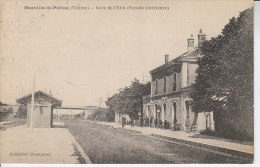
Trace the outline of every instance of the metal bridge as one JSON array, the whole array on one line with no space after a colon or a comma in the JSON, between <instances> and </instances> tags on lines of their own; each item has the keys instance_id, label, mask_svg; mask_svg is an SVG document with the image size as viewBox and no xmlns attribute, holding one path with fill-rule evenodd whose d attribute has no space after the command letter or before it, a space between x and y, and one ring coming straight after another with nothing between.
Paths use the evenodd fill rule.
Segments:
<instances>
[{"instance_id":1,"label":"metal bridge","mask_svg":"<svg viewBox=\"0 0 260 167\"><path fill-rule=\"evenodd\" d=\"M88 116L99 108L100 107L94 106L63 106L59 107L55 107L54 110L56 110L58 117L59 120L59 116L63 113L64 113L64 110L69 110L69 114L67 115L70 115L71 120L72 118L72 114L73 116L72 110L75 110L73 111L77 110L84 111L84 119L86 120Z\"/></svg>"}]
</instances>

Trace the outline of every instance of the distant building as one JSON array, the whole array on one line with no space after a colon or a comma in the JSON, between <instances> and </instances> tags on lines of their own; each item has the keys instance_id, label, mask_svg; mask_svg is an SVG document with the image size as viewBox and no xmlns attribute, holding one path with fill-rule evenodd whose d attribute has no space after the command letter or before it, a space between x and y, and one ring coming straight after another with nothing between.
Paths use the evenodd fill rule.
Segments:
<instances>
[{"instance_id":1,"label":"distant building","mask_svg":"<svg viewBox=\"0 0 260 167\"><path fill-rule=\"evenodd\" d=\"M125 114L115 113L115 122L120 123L122 122L122 119L123 117L126 118L127 123L128 122L132 121L131 120L128 114Z\"/></svg>"},{"instance_id":2,"label":"distant building","mask_svg":"<svg viewBox=\"0 0 260 167\"><path fill-rule=\"evenodd\" d=\"M162 65L150 71L151 77L151 95L143 97L143 116L149 118L152 116L163 122L166 121L170 123L170 127L178 127L182 130L186 130L185 122L188 117L191 125L195 121L196 125L193 129L199 131L207 128L210 129L214 129L213 113L211 112L199 113L197 119L194 119L195 115L192 109L192 99L190 98L190 94L192 90L191 84L195 82L196 74L196 70L198 67L198 58L203 56L200 53L200 49L201 45L206 39L206 35L200 30L198 37L198 45L196 48L194 45L194 39L192 34L187 40L187 51L173 60L169 61L169 55L165 55L165 63Z\"/></svg>"},{"instance_id":3,"label":"distant building","mask_svg":"<svg viewBox=\"0 0 260 167\"><path fill-rule=\"evenodd\" d=\"M62 101L54 97L53 96L41 91L38 91L34 93L34 108L33 123L33 127L36 128L48 128L52 127L53 123L53 109L62 105ZM20 104L27 105L27 125L29 128L30 124L31 102L32 98L32 94L30 94L23 97L16 99L17 103Z\"/></svg>"}]
</instances>

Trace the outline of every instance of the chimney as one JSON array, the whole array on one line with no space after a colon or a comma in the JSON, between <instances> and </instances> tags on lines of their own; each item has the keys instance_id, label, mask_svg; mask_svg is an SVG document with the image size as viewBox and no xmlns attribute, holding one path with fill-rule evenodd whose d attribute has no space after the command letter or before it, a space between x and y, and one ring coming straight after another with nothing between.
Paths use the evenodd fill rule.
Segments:
<instances>
[{"instance_id":1,"label":"chimney","mask_svg":"<svg viewBox=\"0 0 260 167\"><path fill-rule=\"evenodd\" d=\"M187 52L192 51L190 50L194 49L194 38L192 33L191 35L187 40Z\"/></svg>"},{"instance_id":2,"label":"chimney","mask_svg":"<svg viewBox=\"0 0 260 167\"><path fill-rule=\"evenodd\" d=\"M206 39L206 34L203 33L201 28L198 35L198 47L199 51L201 46L202 46L202 44Z\"/></svg>"},{"instance_id":3,"label":"chimney","mask_svg":"<svg viewBox=\"0 0 260 167\"><path fill-rule=\"evenodd\" d=\"M169 55L167 53L165 56L165 64L169 62Z\"/></svg>"}]
</instances>

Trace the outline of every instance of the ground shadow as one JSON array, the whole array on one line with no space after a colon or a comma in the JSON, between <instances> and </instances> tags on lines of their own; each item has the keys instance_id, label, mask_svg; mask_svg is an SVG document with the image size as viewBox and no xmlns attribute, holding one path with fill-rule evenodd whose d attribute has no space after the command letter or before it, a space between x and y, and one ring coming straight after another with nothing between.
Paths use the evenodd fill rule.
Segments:
<instances>
[{"instance_id":1,"label":"ground shadow","mask_svg":"<svg viewBox=\"0 0 260 167\"><path fill-rule=\"evenodd\" d=\"M226 139L214 136L204 135L199 134L195 134L189 137L193 138L208 139L212 139L220 141L224 141L236 143L241 144L247 145L254 146L254 142L250 141L244 141L238 140Z\"/></svg>"},{"instance_id":2,"label":"ground shadow","mask_svg":"<svg viewBox=\"0 0 260 167\"><path fill-rule=\"evenodd\" d=\"M66 126L64 125L53 125L52 128L66 128Z\"/></svg>"}]
</instances>

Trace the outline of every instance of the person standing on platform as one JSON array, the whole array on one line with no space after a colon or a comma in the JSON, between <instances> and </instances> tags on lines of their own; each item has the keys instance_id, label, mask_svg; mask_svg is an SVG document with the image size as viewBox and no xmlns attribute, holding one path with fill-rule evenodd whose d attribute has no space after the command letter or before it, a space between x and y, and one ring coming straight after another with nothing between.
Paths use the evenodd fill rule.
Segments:
<instances>
[{"instance_id":1,"label":"person standing on platform","mask_svg":"<svg viewBox=\"0 0 260 167\"><path fill-rule=\"evenodd\" d=\"M122 125L123 129L126 123L126 118L124 117L122 117Z\"/></svg>"},{"instance_id":2,"label":"person standing on platform","mask_svg":"<svg viewBox=\"0 0 260 167\"><path fill-rule=\"evenodd\" d=\"M187 133L191 132L190 131L190 121L188 115L187 118L185 122L186 130Z\"/></svg>"}]
</instances>

